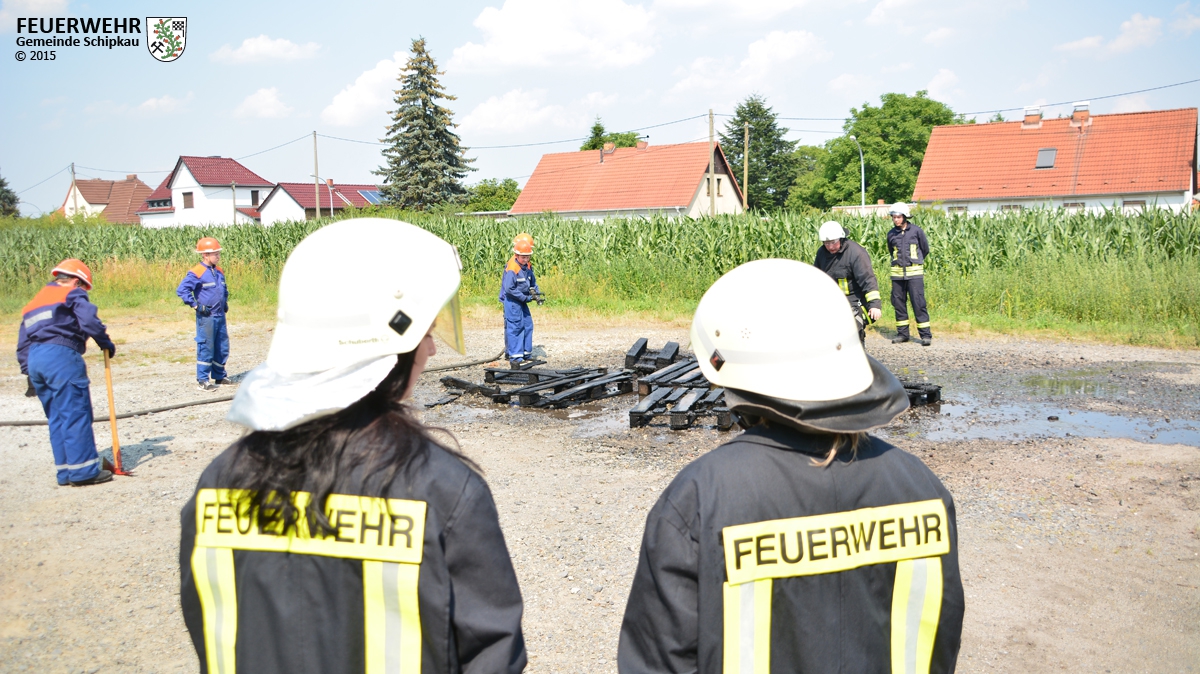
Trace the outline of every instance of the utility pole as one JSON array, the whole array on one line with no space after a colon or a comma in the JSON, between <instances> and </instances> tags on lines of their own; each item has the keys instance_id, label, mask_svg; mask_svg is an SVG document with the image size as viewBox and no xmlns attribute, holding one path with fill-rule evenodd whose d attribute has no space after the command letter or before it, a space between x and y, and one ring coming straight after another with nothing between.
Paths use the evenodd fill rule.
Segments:
<instances>
[{"instance_id":1,"label":"utility pole","mask_svg":"<svg viewBox=\"0 0 1200 674\"><path fill-rule=\"evenodd\" d=\"M314 166L314 189L315 211L315 219L319 219L321 214L319 199L319 176L317 149L317 136L314 129L313 134Z\"/></svg>"},{"instance_id":2,"label":"utility pole","mask_svg":"<svg viewBox=\"0 0 1200 674\"><path fill-rule=\"evenodd\" d=\"M716 213L715 164L714 118L712 109L708 112L709 129L710 161L708 180L708 188L710 199L710 216L715 217Z\"/></svg>"},{"instance_id":3,"label":"utility pole","mask_svg":"<svg viewBox=\"0 0 1200 674\"><path fill-rule=\"evenodd\" d=\"M334 203L332 191L332 186L333 182L332 179L326 179L327 188L330 200L330 217L332 218L334 214Z\"/></svg>"},{"instance_id":4,"label":"utility pole","mask_svg":"<svg viewBox=\"0 0 1200 674\"><path fill-rule=\"evenodd\" d=\"M237 217L236 194L236 182L231 180L232 206L232 213L233 217L232 224L236 226Z\"/></svg>"},{"instance_id":5,"label":"utility pole","mask_svg":"<svg viewBox=\"0 0 1200 674\"><path fill-rule=\"evenodd\" d=\"M76 182L75 163L72 161L71 168L71 177L73 208L73 216L78 213L78 191Z\"/></svg>"},{"instance_id":6,"label":"utility pole","mask_svg":"<svg viewBox=\"0 0 1200 674\"><path fill-rule=\"evenodd\" d=\"M742 186L743 202L743 207L744 211L748 211L748 167L750 154L749 137L750 129L747 121L744 128L744 146L743 169L743 182Z\"/></svg>"},{"instance_id":7,"label":"utility pole","mask_svg":"<svg viewBox=\"0 0 1200 674\"><path fill-rule=\"evenodd\" d=\"M863 158L863 154L861 146L857 140L855 135L850 135L849 138L854 141L858 149L860 155L861 205L860 215L866 215L865 206L865 163Z\"/></svg>"}]
</instances>

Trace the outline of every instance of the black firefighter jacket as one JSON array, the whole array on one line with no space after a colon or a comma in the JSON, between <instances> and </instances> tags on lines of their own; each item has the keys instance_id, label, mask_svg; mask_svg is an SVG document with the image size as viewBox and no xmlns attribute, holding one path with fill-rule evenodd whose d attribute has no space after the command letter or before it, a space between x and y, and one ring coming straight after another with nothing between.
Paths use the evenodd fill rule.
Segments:
<instances>
[{"instance_id":1,"label":"black firefighter jacket","mask_svg":"<svg viewBox=\"0 0 1200 674\"><path fill-rule=\"evenodd\" d=\"M182 610L203 671L211 674L386 673L404 674L521 672L527 661L521 628L522 600L490 490L481 477L447 451L431 443L427 455L399 474L388 491L388 500L355 496L360 479L352 474L328 499L326 511L338 534L327 538L307 538L307 529L292 538L260 532L249 519L239 519L217 479L231 452L227 450L202 473L195 496L183 508L180 556Z\"/></svg>"},{"instance_id":2,"label":"black firefighter jacket","mask_svg":"<svg viewBox=\"0 0 1200 674\"><path fill-rule=\"evenodd\" d=\"M853 306L862 306L868 309L882 309L879 289L869 254L861 245L844 237L838 253L830 253L823 245L818 249L813 266L823 271L836 281Z\"/></svg>"},{"instance_id":3,"label":"black firefighter jacket","mask_svg":"<svg viewBox=\"0 0 1200 674\"><path fill-rule=\"evenodd\" d=\"M621 630L618 659L621 674L698 672L704 674L953 672L959 648L965 600L958 568L955 512L951 496L934 474L916 457L869 435L853 460L839 458L826 468L811 465L809 458L826 452L827 440L782 428L757 426L683 468L649 513L639 560Z\"/></svg>"}]
</instances>

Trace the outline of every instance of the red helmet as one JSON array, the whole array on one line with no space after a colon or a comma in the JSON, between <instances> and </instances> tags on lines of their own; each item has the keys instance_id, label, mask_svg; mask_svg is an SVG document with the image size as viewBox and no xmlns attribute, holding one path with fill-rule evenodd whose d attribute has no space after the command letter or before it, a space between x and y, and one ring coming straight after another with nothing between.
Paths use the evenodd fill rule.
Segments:
<instances>
[{"instance_id":1,"label":"red helmet","mask_svg":"<svg viewBox=\"0 0 1200 674\"><path fill-rule=\"evenodd\" d=\"M92 273L88 267L82 261L72 258L61 261L52 271L52 275L68 275L79 279L86 290L92 290Z\"/></svg>"},{"instance_id":2,"label":"red helmet","mask_svg":"<svg viewBox=\"0 0 1200 674\"><path fill-rule=\"evenodd\" d=\"M217 239L210 237L204 237L199 240L196 247L196 252L201 254L219 252L222 250L221 246Z\"/></svg>"},{"instance_id":3,"label":"red helmet","mask_svg":"<svg viewBox=\"0 0 1200 674\"><path fill-rule=\"evenodd\" d=\"M527 233L522 232L513 239L513 253L521 255L531 255L534 245L534 239Z\"/></svg>"}]
</instances>

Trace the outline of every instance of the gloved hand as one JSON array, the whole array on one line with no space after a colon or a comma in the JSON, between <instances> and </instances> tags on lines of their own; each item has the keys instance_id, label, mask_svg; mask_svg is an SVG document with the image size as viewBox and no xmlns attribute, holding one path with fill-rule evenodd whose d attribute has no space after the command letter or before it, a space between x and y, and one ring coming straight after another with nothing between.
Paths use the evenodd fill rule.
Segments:
<instances>
[{"instance_id":1,"label":"gloved hand","mask_svg":"<svg viewBox=\"0 0 1200 674\"><path fill-rule=\"evenodd\" d=\"M103 350L107 352L110 359L115 358L116 353L116 349L115 344L111 344L107 347L102 347Z\"/></svg>"},{"instance_id":2,"label":"gloved hand","mask_svg":"<svg viewBox=\"0 0 1200 674\"><path fill-rule=\"evenodd\" d=\"M36 391L32 383L31 378L27 377L27 381L28 387L25 393L25 397L36 397Z\"/></svg>"}]
</instances>

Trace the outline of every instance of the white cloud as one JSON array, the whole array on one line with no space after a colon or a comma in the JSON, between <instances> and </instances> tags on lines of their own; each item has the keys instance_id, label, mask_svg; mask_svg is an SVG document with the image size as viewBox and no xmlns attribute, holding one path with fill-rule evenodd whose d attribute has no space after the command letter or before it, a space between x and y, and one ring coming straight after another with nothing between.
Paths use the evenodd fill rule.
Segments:
<instances>
[{"instance_id":1,"label":"white cloud","mask_svg":"<svg viewBox=\"0 0 1200 674\"><path fill-rule=\"evenodd\" d=\"M545 100L547 92L540 89L528 91L518 88L499 96L493 96L477 106L461 120L460 129L465 133L510 133L551 126L561 128L586 129L599 110L609 107L617 101L617 95L593 92L567 105L547 104Z\"/></svg>"},{"instance_id":2,"label":"white cloud","mask_svg":"<svg viewBox=\"0 0 1200 674\"><path fill-rule=\"evenodd\" d=\"M731 12L743 19L769 20L808 4L810 0L741 0L731 3L724 0L655 0L654 9L670 11L681 10L687 14L701 8L715 8L725 12Z\"/></svg>"},{"instance_id":3,"label":"white cloud","mask_svg":"<svg viewBox=\"0 0 1200 674\"><path fill-rule=\"evenodd\" d=\"M406 53L397 51L390 60L379 61L372 69L365 71L351 84L342 89L322 112L320 117L323 122L336 126L354 126L369 120L378 115L377 121L382 123L384 115L393 98L393 90L400 86L396 80L407 61Z\"/></svg>"},{"instance_id":4,"label":"white cloud","mask_svg":"<svg viewBox=\"0 0 1200 674\"><path fill-rule=\"evenodd\" d=\"M932 31L925 36L924 41L926 43L935 45L939 45L943 43L956 32L953 29L948 27L942 27Z\"/></svg>"},{"instance_id":5,"label":"white cloud","mask_svg":"<svg viewBox=\"0 0 1200 674\"><path fill-rule=\"evenodd\" d=\"M253 38L246 38L240 47L234 49L225 44L209 56L212 61L228 63L243 63L274 60L287 61L299 60L313 57L321 46L312 41L300 46L284 38L272 39L264 34Z\"/></svg>"},{"instance_id":6,"label":"white cloud","mask_svg":"<svg viewBox=\"0 0 1200 674\"><path fill-rule=\"evenodd\" d=\"M710 57L699 57L685 70L678 70L675 74L684 76L671 88L672 94L692 90L713 90L734 86L741 90L767 85L774 79L770 76L784 65L794 68L828 59L833 55L823 48L821 40L815 34L805 31L772 31L762 38L751 43L747 48L747 54L735 70L726 63Z\"/></svg>"},{"instance_id":7,"label":"white cloud","mask_svg":"<svg viewBox=\"0 0 1200 674\"><path fill-rule=\"evenodd\" d=\"M1127 95L1119 98L1115 100L1112 110L1113 113L1118 113L1139 112L1151 110L1151 107L1145 95Z\"/></svg>"},{"instance_id":8,"label":"white cloud","mask_svg":"<svg viewBox=\"0 0 1200 674\"><path fill-rule=\"evenodd\" d=\"M248 96L244 100L234 111L234 117L252 117L270 119L284 118L290 115L293 109L282 102L278 96L278 88L263 88Z\"/></svg>"},{"instance_id":9,"label":"white cloud","mask_svg":"<svg viewBox=\"0 0 1200 674\"><path fill-rule=\"evenodd\" d=\"M893 11L906 5L912 4L915 0L882 0L876 4L866 19L866 23L874 25L881 25L896 20Z\"/></svg>"},{"instance_id":10,"label":"white cloud","mask_svg":"<svg viewBox=\"0 0 1200 674\"><path fill-rule=\"evenodd\" d=\"M3 0L0 4L0 32L15 32L17 17L45 17L62 16L67 13L68 0Z\"/></svg>"},{"instance_id":11,"label":"white cloud","mask_svg":"<svg viewBox=\"0 0 1200 674\"><path fill-rule=\"evenodd\" d=\"M959 80L955 73L948 69L942 68L938 72L931 80L926 87L931 98L944 102L952 99L952 88Z\"/></svg>"},{"instance_id":12,"label":"white cloud","mask_svg":"<svg viewBox=\"0 0 1200 674\"><path fill-rule=\"evenodd\" d=\"M1119 35L1105 44L1102 36L1092 36L1055 46L1057 51L1078 52L1092 51L1100 55L1114 55L1128 52L1138 48L1153 45L1162 34L1162 20L1156 17L1144 17L1140 13L1136 13L1128 20L1121 23Z\"/></svg>"},{"instance_id":13,"label":"white cloud","mask_svg":"<svg viewBox=\"0 0 1200 674\"><path fill-rule=\"evenodd\" d=\"M1172 30L1183 33L1185 36L1189 36L1193 32L1200 29L1200 17L1190 14L1190 1L1182 3L1175 8L1174 13L1179 17L1172 22Z\"/></svg>"},{"instance_id":14,"label":"white cloud","mask_svg":"<svg viewBox=\"0 0 1200 674\"><path fill-rule=\"evenodd\" d=\"M506 0L500 8L486 7L473 22L484 36L482 44L469 42L455 49L447 65L448 70L467 71L489 71L517 67L583 67L595 69L630 66L644 61L654 53L653 13L638 5L630 5L620 0Z\"/></svg>"},{"instance_id":15,"label":"white cloud","mask_svg":"<svg viewBox=\"0 0 1200 674\"><path fill-rule=\"evenodd\" d=\"M831 90L846 91L854 91L868 86L871 82L870 78L858 75L848 73L844 73L829 81L828 86Z\"/></svg>"},{"instance_id":16,"label":"white cloud","mask_svg":"<svg viewBox=\"0 0 1200 674\"><path fill-rule=\"evenodd\" d=\"M166 94L158 98L150 98L138 105L136 109L140 112L152 114L161 114L178 112L189 102L193 99L193 95L190 91L185 98L181 99Z\"/></svg>"},{"instance_id":17,"label":"white cloud","mask_svg":"<svg viewBox=\"0 0 1200 674\"><path fill-rule=\"evenodd\" d=\"M907 71L913 67L913 65L910 61L882 67L880 72L887 73L894 73Z\"/></svg>"}]
</instances>

